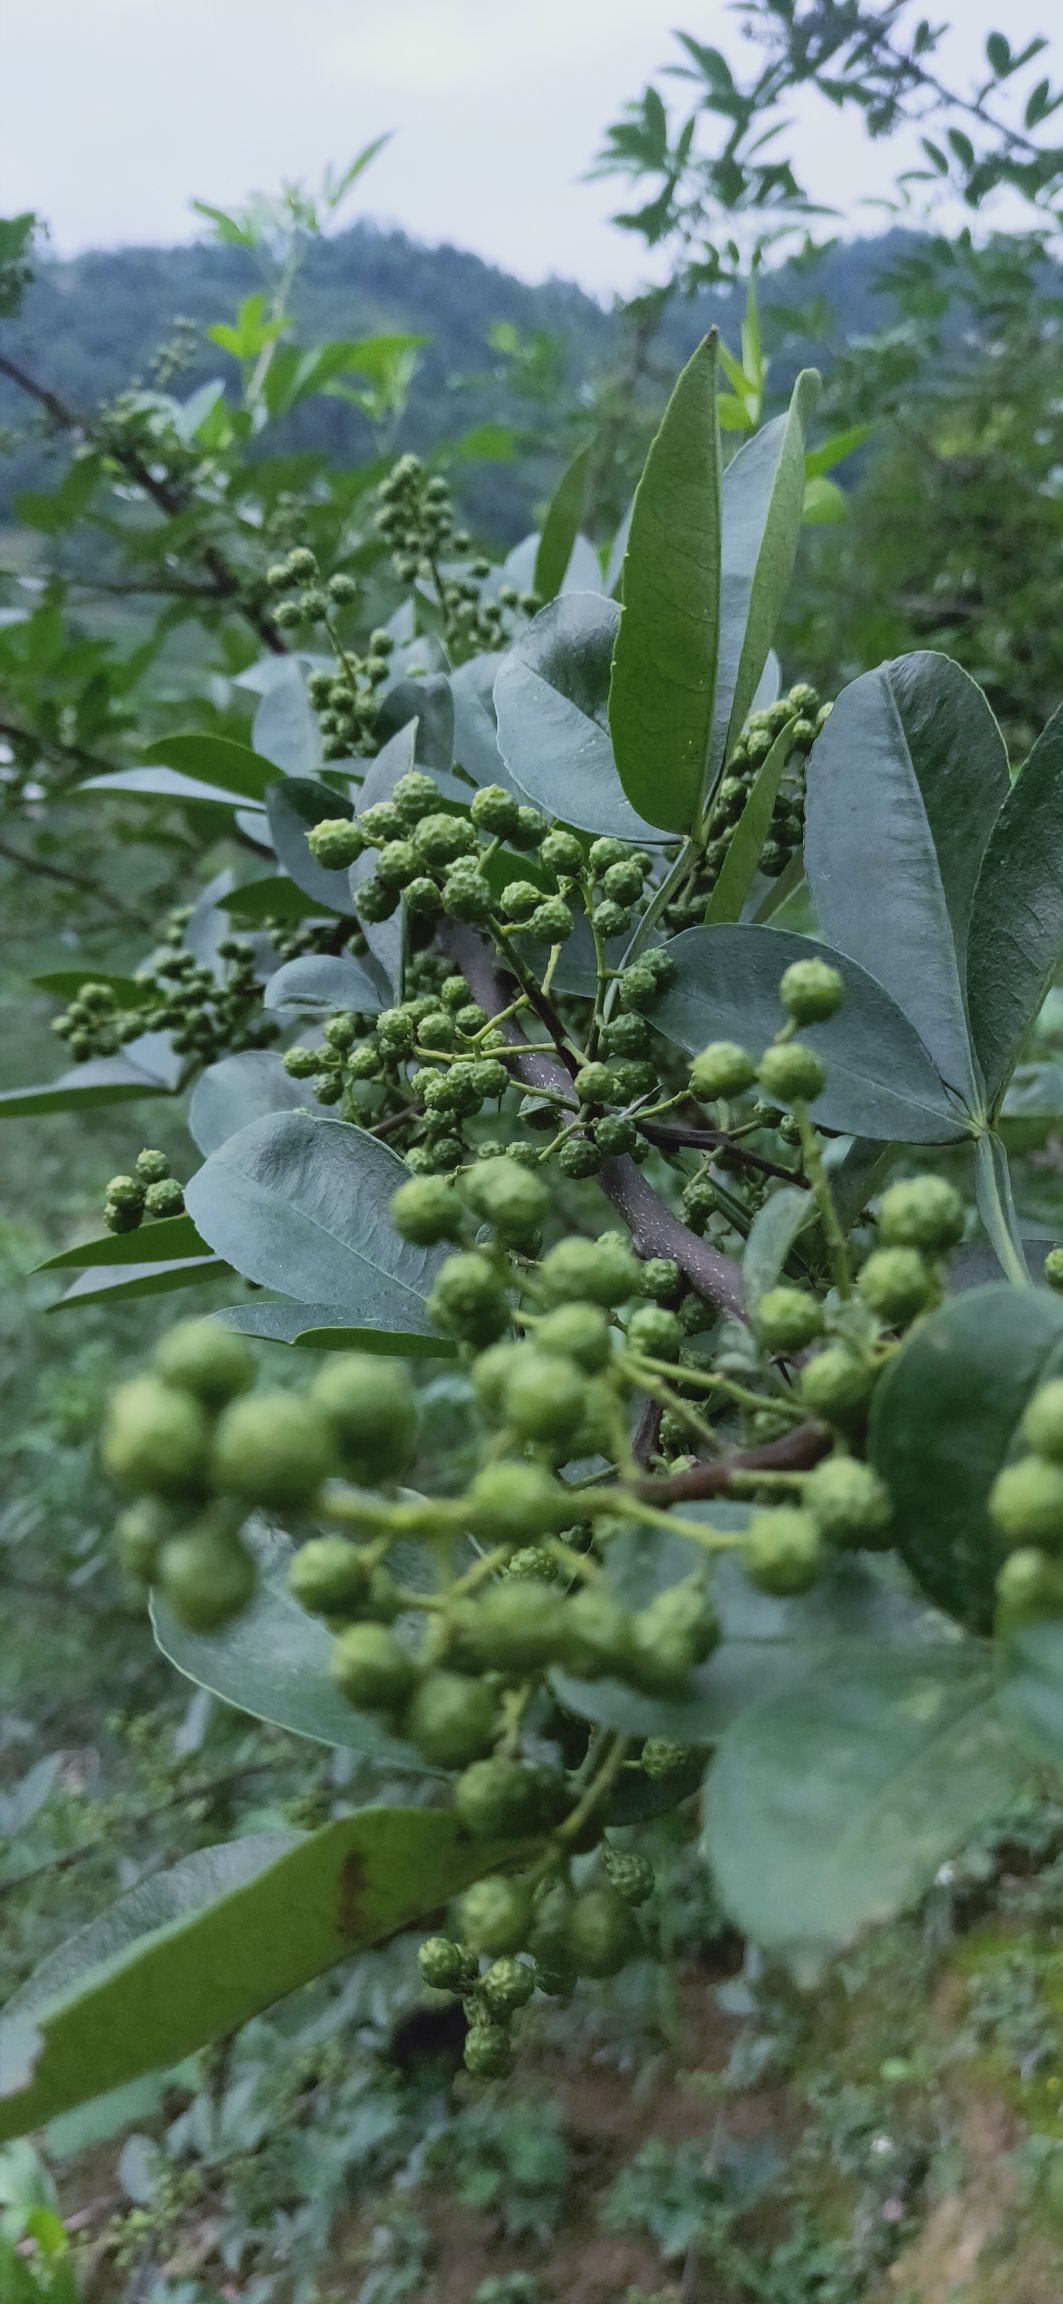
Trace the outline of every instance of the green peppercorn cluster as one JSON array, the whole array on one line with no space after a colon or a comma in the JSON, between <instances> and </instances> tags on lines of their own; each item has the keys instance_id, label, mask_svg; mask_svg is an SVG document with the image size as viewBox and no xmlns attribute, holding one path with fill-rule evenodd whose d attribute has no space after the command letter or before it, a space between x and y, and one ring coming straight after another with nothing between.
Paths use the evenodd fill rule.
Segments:
<instances>
[{"instance_id":1,"label":"green peppercorn cluster","mask_svg":"<svg viewBox=\"0 0 1063 2304\"><path fill-rule=\"evenodd\" d=\"M768 878L777 879L800 848L803 836L805 771L808 754L830 710L809 683L800 683L770 705L751 714L727 760L713 798L706 842L698 871L670 903L664 918L673 932L704 921L706 905L726 861L735 832L765 759L784 730L789 730L789 753L772 811L768 834L759 859L760 869Z\"/></svg>"},{"instance_id":2,"label":"green peppercorn cluster","mask_svg":"<svg viewBox=\"0 0 1063 2304\"><path fill-rule=\"evenodd\" d=\"M401 456L378 489L375 529L391 551L393 572L402 586L416 585L428 591L440 613L446 642L459 656L499 648L512 626L512 611L533 615L541 603L534 594L502 584L492 597L484 592L485 581L491 573L491 562L474 550L471 536L456 524L451 490L443 473L429 470L412 451Z\"/></svg>"},{"instance_id":3,"label":"green peppercorn cluster","mask_svg":"<svg viewBox=\"0 0 1063 2304\"><path fill-rule=\"evenodd\" d=\"M997 1584L998 1620L1003 1631L1011 1631L1040 1616L1059 1615L1063 1605L1063 1381L1058 1375L1041 1385L1030 1398L1019 1426L1020 1452L1002 1467L989 1491L988 1510L1010 1555L1002 1566Z\"/></svg>"},{"instance_id":4,"label":"green peppercorn cluster","mask_svg":"<svg viewBox=\"0 0 1063 2304\"><path fill-rule=\"evenodd\" d=\"M183 942L191 908L181 908L169 914L159 949L135 974L143 995L136 1006L121 1008L112 986L88 980L70 1006L52 1022L56 1036L66 1041L75 1063L113 1054L145 1032L168 1033L175 1052L207 1065L226 1053L272 1045L278 1036L278 1024L263 1010L252 942L233 934L220 939L217 946L218 971L199 963Z\"/></svg>"},{"instance_id":5,"label":"green peppercorn cluster","mask_svg":"<svg viewBox=\"0 0 1063 2304\"><path fill-rule=\"evenodd\" d=\"M171 1176L169 1159L163 1151L145 1147L137 1156L132 1173L113 1176L106 1189L104 1219L107 1229L115 1233L124 1233L139 1228L143 1221L170 1217L183 1213L184 1195L180 1183Z\"/></svg>"}]
</instances>

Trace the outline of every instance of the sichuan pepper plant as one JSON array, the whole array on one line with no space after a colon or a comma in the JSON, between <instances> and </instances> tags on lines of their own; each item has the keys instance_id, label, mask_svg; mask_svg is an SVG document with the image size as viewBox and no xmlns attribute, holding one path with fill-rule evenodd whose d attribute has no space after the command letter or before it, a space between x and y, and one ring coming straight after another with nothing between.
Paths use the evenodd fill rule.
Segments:
<instances>
[{"instance_id":1,"label":"sichuan pepper plant","mask_svg":"<svg viewBox=\"0 0 1063 2304\"><path fill-rule=\"evenodd\" d=\"M947 1856L1063 1751L1063 1252L1026 1242L1013 1202L1006 1142L1026 1048L1063 948L1063 716L1052 720L1016 776L978 686L945 656L920 652L868 671L833 700L781 679L770 647L797 553L818 379L802 375L789 408L722 465L712 338L681 374L604 574L563 483L540 534L501 572L477 565L438 477L404 456L379 487L376 516L404 596L381 623L355 634L351 573L299 544L262 573L274 629L315 641L270 673L249 745L193 727L138 787L163 810L198 781L243 842L241 866L192 891L137 974L59 986L72 1068L59 1082L7 1098L8 1113L187 1091L198 1164L182 1183L136 1132L100 1238L53 1258L120 1296L233 1273L231 1309L178 1323L113 1401L100 1447L122 1497L115 1542L176 1668L245 1711L347 1752L409 1789L305 1833L255 1835L195 1854L142 1886L40 1968L4 2016L1 2133L13 2134L214 2038L358 1949L420 1922L424 1984L464 2002L471 2073L506 2070L523 2008L654 1950L654 1883L642 1827L680 1801L700 1804L703 1855L728 1918L801 1974L918 1895ZM454 1402L454 1459L435 1470L419 1456L419 1390L443 1379ZM257 733L280 699L303 748L287 773ZM256 1344L296 1348L296 1378L278 1385Z\"/></svg>"}]
</instances>

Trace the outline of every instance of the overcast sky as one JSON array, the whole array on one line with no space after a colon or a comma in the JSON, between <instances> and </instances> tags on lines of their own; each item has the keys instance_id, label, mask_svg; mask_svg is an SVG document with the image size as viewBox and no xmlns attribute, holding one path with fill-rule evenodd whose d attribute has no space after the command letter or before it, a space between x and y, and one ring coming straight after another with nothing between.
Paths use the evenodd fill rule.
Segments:
<instances>
[{"instance_id":1,"label":"overcast sky","mask_svg":"<svg viewBox=\"0 0 1063 2304\"><path fill-rule=\"evenodd\" d=\"M326 160L342 162L383 128L396 132L345 214L369 213L429 241L451 239L532 280L558 273L599 294L630 289L645 272L637 245L606 221L621 197L617 184L581 182L603 127L671 54L676 22L741 59L742 42L721 0L250 0L0 0L3 81L0 87L0 213L33 206L50 221L57 250L188 239L200 229L187 204L196 195L222 207L286 177L316 180ZM798 119L796 142L813 189L843 210L849 228L868 230L879 220L859 203L887 186L896 160L893 146L867 146L857 125L818 105ZM943 0L939 12L956 20L948 63L975 66L987 31L1000 23L1015 44L1052 23L1051 0Z\"/></svg>"}]
</instances>

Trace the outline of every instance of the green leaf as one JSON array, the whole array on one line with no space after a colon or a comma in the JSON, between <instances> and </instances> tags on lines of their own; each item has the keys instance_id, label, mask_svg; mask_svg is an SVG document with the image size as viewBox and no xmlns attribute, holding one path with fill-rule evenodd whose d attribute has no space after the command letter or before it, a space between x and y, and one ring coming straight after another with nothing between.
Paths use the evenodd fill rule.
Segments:
<instances>
[{"instance_id":1,"label":"green leaf","mask_svg":"<svg viewBox=\"0 0 1063 2304\"><path fill-rule=\"evenodd\" d=\"M151 1612L156 1642L163 1654L184 1675L250 1716L319 1742L356 1753L380 1768L416 1775L440 1774L415 1749L345 1702L328 1675L332 1638L324 1624L299 1606L288 1591L288 1566L296 1548L286 1539L270 1533L260 1546L260 1581L252 1604L221 1630L212 1634L192 1633L178 1622L158 1591L152 1593Z\"/></svg>"},{"instance_id":2,"label":"green leaf","mask_svg":"<svg viewBox=\"0 0 1063 2304\"><path fill-rule=\"evenodd\" d=\"M227 1139L268 1114L316 1108L308 1082L297 1082L288 1075L278 1054L271 1050L250 1050L222 1058L203 1072L192 1094L188 1125L193 1140L204 1156L214 1153Z\"/></svg>"},{"instance_id":3,"label":"green leaf","mask_svg":"<svg viewBox=\"0 0 1063 2304\"><path fill-rule=\"evenodd\" d=\"M48 1258L34 1269L40 1272L71 1267L79 1268L151 1263L209 1253L187 1213L143 1223L132 1232L116 1234L111 1232L67 1248Z\"/></svg>"},{"instance_id":4,"label":"green leaf","mask_svg":"<svg viewBox=\"0 0 1063 2304\"><path fill-rule=\"evenodd\" d=\"M87 779L75 788L79 793L97 790L116 791L151 800L182 800L203 808L219 808L229 811L243 805L242 795L232 789L211 784L165 766L151 767L143 766L113 772Z\"/></svg>"},{"instance_id":5,"label":"green leaf","mask_svg":"<svg viewBox=\"0 0 1063 2304\"><path fill-rule=\"evenodd\" d=\"M1054 977L1063 947L1063 880L1058 867L1063 840L1063 706L1048 723L1006 797L988 838L974 895L968 958L968 997L974 1043L983 1072L989 1109L995 1110Z\"/></svg>"},{"instance_id":6,"label":"green leaf","mask_svg":"<svg viewBox=\"0 0 1063 2304\"><path fill-rule=\"evenodd\" d=\"M275 764L272 774L275 783L277 768L286 776L311 777L320 769L323 757L321 732L317 715L310 705L303 667L297 658L279 659L279 670L264 692L255 713L252 732L255 749L269 762Z\"/></svg>"},{"instance_id":7,"label":"green leaf","mask_svg":"<svg viewBox=\"0 0 1063 2304\"><path fill-rule=\"evenodd\" d=\"M621 582L623 604L615 645L608 702L608 719L620 781L634 809L668 832L687 833L699 822L710 778L710 744L720 642L722 472L716 408L717 340L710 336L699 347L678 379L636 490Z\"/></svg>"},{"instance_id":8,"label":"green leaf","mask_svg":"<svg viewBox=\"0 0 1063 2304\"><path fill-rule=\"evenodd\" d=\"M957 1140L966 1133L964 1116L946 1090L916 1032L878 982L841 953L786 930L739 924L685 930L666 946L679 971L654 1010L654 1025L692 1055L714 1038L735 1039L755 1056L773 1039L784 1017L778 991L781 975L792 962L812 956L824 958L842 974L846 996L834 1017L801 1033L822 1058L826 1074L825 1089L810 1109L820 1124L843 1133L910 1142L940 1143Z\"/></svg>"},{"instance_id":9,"label":"green leaf","mask_svg":"<svg viewBox=\"0 0 1063 2304\"><path fill-rule=\"evenodd\" d=\"M1003 1143L994 1131L986 1131L977 1140L975 1171L977 1204L980 1217L1001 1269L1013 1285L1028 1285L1030 1277L1013 1195L1008 1155Z\"/></svg>"},{"instance_id":10,"label":"green leaf","mask_svg":"<svg viewBox=\"0 0 1063 2304\"><path fill-rule=\"evenodd\" d=\"M310 1304L288 1299L265 1302L259 1300L223 1309L215 1316L235 1332L290 1346L318 1350L375 1352L388 1357L453 1359L457 1348L447 1339L431 1333L420 1335L381 1328L365 1328L349 1325L342 1311L328 1304Z\"/></svg>"},{"instance_id":11,"label":"green leaf","mask_svg":"<svg viewBox=\"0 0 1063 2304\"><path fill-rule=\"evenodd\" d=\"M322 821L340 818L349 820L355 813L350 802L325 785L312 780L292 776L273 786L267 800L267 817L278 861L296 884L319 908L350 917L352 911L349 870L328 868L316 862L307 844L307 832Z\"/></svg>"},{"instance_id":12,"label":"green leaf","mask_svg":"<svg viewBox=\"0 0 1063 2304\"><path fill-rule=\"evenodd\" d=\"M0 2096L0 2140L25 2133L73 2106L156 2067L172 2065L362 1948L395 1933L447 1900L509 1850L468 1843L451 1813L378 1807L356 1812L311 1834L263 1834L199 1851L142 1883L45 1960L9 2005L0 2032L0 2077L12 2063L14 2085ZM40 2035L31 2078L18 2072L29 2025Z\"/></svg>"},{"instance_id":13,"label":"green leaf","mask_svg":"<svg viewBox=\"0 0 1063 2304\"><path fill-rule=\"evenodd\" d=\"M273 1114L242 1129L216 1150L186 1186L186 1205L204 1239L247 1278L305 1301L317 1300L335 1305L350 1326L421 1335L432 1333L424 1303L444 1252L416 1247L400 1239L389 1221L389 1199L408 1173L402 1161L382 1143L349 1124L296 1114Z\"/></svg>"},{"instance_id":14,"label":"green leaf","mask_svg":"<svg viewBox=\"0 0 1063 2304\"><path fill-rule=\"evenodd\" d=\"M823 934L875 976L914 1024L944 1079L973 1111L982 1100L967 1024L965 988L969 927L979 869L995 818L1008 790L1007 760L999 730L982 692L959 665L929 650L897 659L851 683L838 699L809 756L804 865Z\"/></svg>"},{"instance_id":15,"label":"green leaf","mask_svg":"<svg viewBox=\"0 0 1063 2304\"><path fill-rule=\"evenodd\" d=\"M52 1314L94 1302L111 1303L199 1285L223 1274L230 1269L223 1260L212 1255L202 1255L173 1261L132 1264L109 1269L101 1276L98 1267L85 1271L49 1309Z\"/></svg>"},{"instance_id":16,"label":"green leaf","mask_svg":"<svg viewBox=\"0 0 1063 2304\"><path fill-rule=\"evenodd\" d=\"M217 787L251 801L261 801L279 773L272 760L253 749L231 739L198 730L164 737L145 747L144 758L148 764L166 766L197 782Z\"/></svg>"},{"instance_id":17,"label":"green leaf","mask_svg":"<svg viewBox=\"0 0 1063 2304\"><path fill-rule=\"evenodd\" d=\"M735 455L723 477L718 663L709 750L710 777L712 781L736 741L752 705L790 581L799 539L805 492L806 433L818 398L821 380L814 370L805 370L797 377L788 412L761 429Z\"/></svg>"},{"instance_id":18,"label":"green leaf","mask_svg":"<svg viewBox=\"0 0 1063 2304\"><path fill-rule=\"evenodd\" d=\"M755 876L767 836L782 775L791 747L791 724L780 732L758 771L730 840L727 853L709 900L706 916L707 923L724 923L737 921Z\"/></svg>"},{"instance_id":19,"label":"green leaf","mask_svg":"<svg viewBox=\"0 0 1063 2304\"><path fill-rule=\"evenodd\" d=\"M90 982L106 986L114 995L117 1006L123 1009L131 1009L148 1004L154 996L149 986L131 977L99 970L86 963L80 967L46 971L31 978L34 986L59 998L70 1000L76 999L85 983Z\"/></svg>"},{"instance_id":20,"label":"green leaf","mask_svg":"<svg viewBox=\"0 0 1063 2304\"><path fill-rule=\"evenodd\" d=\"M866 442L875 428L869 423L863 423L846 429L831 436L816 449L806 451L805 460L806 481L824 474Z\"/></svg>"},{"instance_id":21,"label":"green leaf","mask_svg":"<svg viewBox=\"0 0 1063 2304\"><path fill-rule=\"evenodd\" d=\"M237 921L255 924L276 918L293 921L320 917L329 906L303 892L294 880L285 874L267 874L239 885L219 900L219 908Z\"/></svg>"},{"instance_id":22,"label":"green leaf","mask_svg":"<svg viewBox=\"0 0 1063 2304\"><path fill-rule=\"evenodd\" d=\"M550 603L560 592L582 521L587 490L591 451L589 443L577 451L563 473L545 514L536 557L533 587L543 604Z\"/></svg>"},{"instance_id":23,"label":"green leaf","mask_svg":"<svg viewBox=\"0 0 1063 2304\"><path fill-rule=\"evenodd\" d=\"M721 1900L732 1921L768 1953L808 1963L849 1944L865 1929L902 1911L929 1887L940 1864L1009 1804L1022 1780L1022 1752L997 1708L992 1667L974 1645L903 1652L868 1645L841 1656L741 1715L727 1735L714 1764L703 1844Z\"/></svg>"},{"instance_id":24,"label":"green leaf","mask_svg":"<svg viewBox=\"0 0 1063 2304\"><path fill-rule=\"evenodd\" d=\"M802 511L802 522L808 525L821 525L836 524L845 519L847 512L846 497L838 485L827 477L818 476L805 483Z\"/></svg>"},{"instance_id":25,"label":"green leaf","mask_svg":"<svg viewBox=\"0 0 1063 2304\"><path fill-rule=\"evenodd\" d=\"M1000 1284L973 1289L951 1300L917 1326L877 1385L871 1418L869 1453L893 1497L897 1544L914 1576L933 1601L974 1630L989 1631L993 1620L995 1579L1007 1550L988 1514L985 1501L997 1472L1018 1448L1017 1427L1031 1391L1063 1365L1063 1305L1049 1293Z\"/></svg>"},{"instance_id":26,"label":"green leaf","mask_svg":"<svg viewBox=\"0 0 1063 2304\"><path fill-rule=\"evenodd\" d=\"M998 1692L1002 1712L1035 1757L1058 1769L1063 1765L1063 1619L1046 1619L1026 1624L997 1644L1002 1666Z\"/></svg>"},{"instance_id":27,"label":"green leaf","mask_svg":"<svg viewBox=\"0 0 1063 2304\"><path fill-rule=\"evenodd\" d=\"M172 1093L167 1083L142 1071L124 1056L90 1059L64 1073L52 1082L0 1091L0 1117L18 1117L62 1111L78 1111L149 1096Z\"/></svg>"},{"instance_id":28,"label":"green leaf","mask_svg":"<svg viewBox=\"0 0 1063 2304\"><path fill-rule=\"evenodd\" d=\"M761 1297L776 1284L784 1272L793 1247L803 1228L815 1219L815 1207L810 1191L784 1185L773 1192L756 1212L749 1230L742 1259L745 1300L750 1316L755 1313Z\"/></svg>"},{"instance_id":29,"label":"green leaf","mask_svg":"<svg viewBox=\"0 0 1063 2304\"><path fill-rule=\"evenodd\" d=\"M266 982L263 1005L270 1011L291 1010L313 1014L337 1009L375 1017L388 996L385 988L376 983L368 965L350 955L310 954L283 963Z\"/></svg>"},{"instance_id":30,"label":"green leaf","mask_svg":"<svg viewBox=\"0 0 1063 2304\"><path fill-rule=\"evenodd\" d=\"M620 611L602 596L569 592L540 612L501 661L494 686L498 747L511 783L522 797L579 829L639 841L659 836L630 806L617 774L607 717L611 659Z\"/></svg>"}]
</instances>

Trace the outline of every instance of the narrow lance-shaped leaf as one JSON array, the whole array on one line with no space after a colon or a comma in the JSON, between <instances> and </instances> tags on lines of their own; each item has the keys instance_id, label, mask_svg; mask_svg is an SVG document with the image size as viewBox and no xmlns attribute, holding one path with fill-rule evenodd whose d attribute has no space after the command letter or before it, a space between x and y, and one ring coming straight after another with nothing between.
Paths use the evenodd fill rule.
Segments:
<instances>
[{"instance_id":1,"label":"narrow lance-shaped leaf","mask_svg":"<svg viewBox=\"0 0 1063 2304\"><path fill-rule=\"evenodd\" d=\"M791 721L776 738L757 773L739 819L731 836L727 853L711 893L706 913L708 923L737 921L753 881L768 834L781 779L791 748Z\"/></svg>"},{"instance_id":2,"label":"narrow lance-shaped leaf","mask_svg":"<svg viewBox=\"0 0 1063 2304\"><path fill-rule=\"evenodd\" d=\"M589 443L576 452L563 473L545 514L535 561L534 590L544 605L552 600L560 591L581 524L586 498L590 459Z\"/></svg>"},{"instance_id":3,"label":"narrow lance-shaped leaf","mask_svg":"<svg viewBox=\"0 0 1063 2304\"><path fill-rule=\"evenodd\" d=\"M787 413L766 426L740 449L723 476L718 668L711 738L710 775L713 779L735 743L752 705L792 574L800 532L805 490L805 453L807 430L819 396L820 378L814 370L799 374Z\"/></svg>"},{"instance_id":4,"label":"narrow lance-shaped leaf","mask_svg":"<svg viewBox=\"0 0 1063 2304\"><path fill-rule=\"evenodd\" d=\"M1059 864L1063 846L1063 705L1044 729L1011 789L990 832L974 897L968 960L968 994L972 1031L984 1077L989 1110L995 1111L1056 972L1063 943L1063 876Z\"/></svg>"},{"instance_id":5,"label":"narrow lance-shaped leaf","mask_svg":"<svg viewBox=\"0 0 1063 2304\"><path fill-rule=\"evenodd\" d=\"M809 756L804 860L816 910L825 935L877 977L915 1026L947 1083L975 1113L983 1101L967 1021L965 989L970 920L980 863L1008 786L1007 760L999 729L983 693L961 668L939 653L924 650L892 661L854 681L839 697Z\"/></svg>"},{"instance_id":6,"label":"narrow lance-shaped leaf","mask_svg":"<svg viewBox=\"0 0 1063 2304\"><path fill-rule=\"evenodd\" d=\"M609 721L619 778L632 805L651 822L670 832L688 833L700 819L710 772L710 747L719 647L722 467L716 407L717 344L713 335L700 345L677 382L636 491L622 577L623 606L614 650L609 699Z\"/></svg>"},{"instance_id":7,"label":"narrow lance-shaped leaf","mask_svg":"<svg viewBox=\"0 0 1063 2304\"><path fill-rule=\"evenodd\" d=\"M653 823L634 812L619 780L607 720L610 667L620 611L600 595L565 593L540 612L500 662L494 687L498 745L511 786L524 798L579 829L639 841L656 839Z\"/></svg>"},{"instance_id":8,"label":"narrow lance-shaped leaf","mask_svg":"<svg viewBox=\"0 0 1063 2304\"><path fill-rule=\"evenodd\" d=\"M468 1840L451 1813L377 1807L352 1814L311 1834L263 1834L197 1852L138 1886L46 1960L9 2004L0 2028L0 2141L25 2133L59 2113L155 2068L171 2066L362 1948L391 1935L451 1897L510 1850Z\"/></svg>"}]
</instances>

